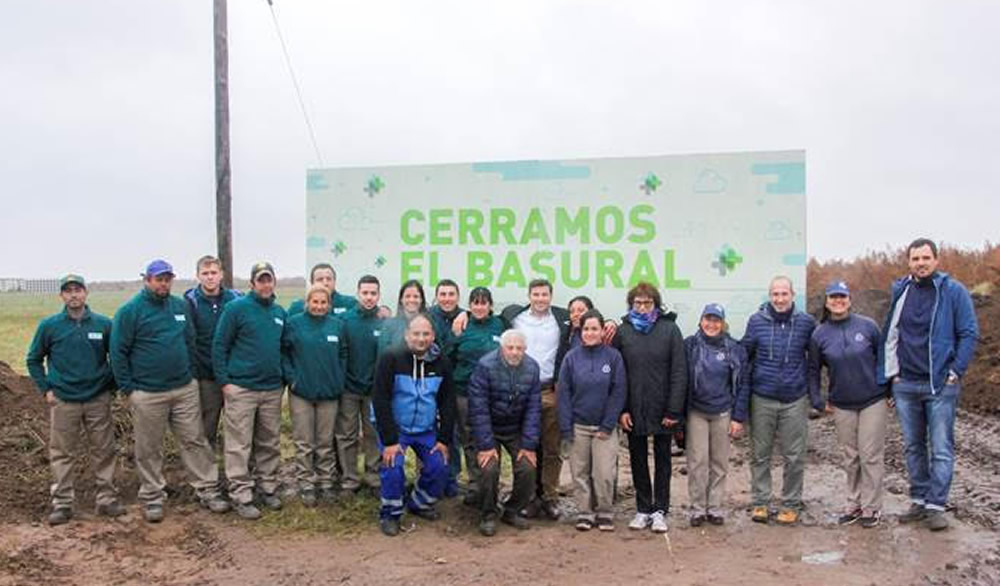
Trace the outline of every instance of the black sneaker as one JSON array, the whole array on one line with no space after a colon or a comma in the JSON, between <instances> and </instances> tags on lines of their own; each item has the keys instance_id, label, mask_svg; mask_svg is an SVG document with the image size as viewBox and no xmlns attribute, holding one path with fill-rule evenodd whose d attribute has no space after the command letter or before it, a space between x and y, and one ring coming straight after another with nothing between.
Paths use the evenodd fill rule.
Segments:
<instances>
[{"instance_id":1,"label":"black sneaker","mask_svg":"<svg viewBox=\"0 0 1000 586\"><path fill-rule=\"evenodd\" d=\"M300 491L299 496L301 503L306 507L315 507L317 504L317 500L316 491L310 489Z\"/></svg>"},{"instance_id":2,"label":"black sneaker","mask_svg":"<svg viewBox=\"0 0 1000 586\"><path fill-rule=\"evenodd\" d=\"M706 515L694 515L690 517L689 522L691 527L701 527L706 520Z\"/></svg>"},{"instance_id":3,"label":"black sneaker","mask_svg":"<svg viewBox=\"0 0 1000 586\"><path fill-rule=\"evenodd\" d=\"M145 520L150 523L158 523L162 521L164 517L164 512L162 504L154 503L150 503L145 505L143 513Z\"/></svg>"},{"instance_id":4,"label":"black sneaker","mask_svg":"<svg viewBox=\"0 0 1000 586\"><path fill-rule=\"evenodd\" d=\"M538 498L533 498L525 507L520 513L523 516L527 518L536 518L540 516L542 507L541 506L541 500Z\"/></svg>"},{"instance_id":5,"label":"black sneaker","mask_svg":"<svg viewBox=\"0 0 1000 586\"><path fill-rule=\"evenodd\" d=\"M267 508L273 511L281 510L283 505L279 496L275 493L260 493L259 498L260 502Z\"/></svg>"},{"instance_id":6,"label":"black sneaker","mask_svg":"<svg viewBox=\"0 0 1000 586\"><path fill-rule=\"evenodd\" d=\"M57 507L52 511L48 517L48 522L50 526L53 526L65 524L69 522L73 515L72 509L68 507Z\"/></svg>"},{"instance_id":7,"label":"black sneaker","mask_svg":"<svg viewBox=\"0 0 1000 586\"><path fill-rule=\"evenodd\" d=\"M615 526L611 518L603 517L598 517L596 521L596 526L599 531L610 532L615 531Z\"/></svg>"},{"instance_id":8,"label":"black sneaker","mask_svg":"<svg viewBox=\"0 0 1000 586\"><path fill-rule=\"evenodd\" d=\"M116 518L126 514L126 509L119 501L115 500L108 503L98 505L95 512L100 516L104 516L112 518Z\"/></svg>"},{"instance_id":9,"label":"black sneaker","mask_svg":"<svg viewBox=\"0 0 1000 586\"><path fill-rule=\"evenodd\" d=\"M526 517L513 511L505 510L501 516L500 521L520 530L526 530L530 528L530 524Z\"/></svg>"},{"instance_id":10,"label":"black sneaker","mask_svg":"<svg viewBox=\"0 0 1000 586\"><path fill-rule=\"evenodd\" d=\"M838 525L849 525L853 524L858 521L862 518L863 514L861 509L856 509L852 511L842 515L838 517Z\"/></svg>"},{"instance_id":11,"label":"black sneaker","mask_svg":"<svg viewBox=\"0 0 1000 586\"><path fill-rule=\"evenodd\" d=\"M875 511L870 515L862 516L860 520L860 525L864 528L874 528L880 525L881 521L881 511Z\"/></svg>"},{"instance_id":12,"label":"black sneaker","mask_svg":"<svg viewBox=\"0 0 1000 586\"><path fill-rule=\"evenodd\" d=\"M910 508L905 513L898 515L898 521L901 523L909 523L921 521L927 516L927 510L923 505L916 503L911 503Z\"/></svg>"},{"instance_id":13,"label":"black sneaker","mask_svg":"<svg viewBox=\"0 0 1000 586\"><path fill-rule=\"evenodd\" d=\"M930 530L935 532L944 530L949 527L949 522L944 511L938 510L927 510L927 511L924 521L925 526Z\"/></svg>"},{"instance_id":14,"label":"black sneaker","mask_svg":"<svg viewBox=\"0 0 1000 586\"><path fill-rule=\"evenodd\" d=\"M580 531L589 531L593 528L594 524L590 519L586 518L579 518L575 524L575 528Z\"/></svg>"},{"instance_id":15,"label":"black sneaker","mask_svg":"<svg viewBox=\"0 0 1000 586\"><path fill-rule=\"evenodd\" d=\"M440 517L440 513L434 508L428 507L430 508L414 508L410 509L410 512L420 518L430 521L437 521Z\"/></svg>"},{"instance_id":16,"label":"black sneaker","mask_svg":"<svg viewBox=\"0 0 1000 586\"><path fill-rule=\"evenodd\" d=\"M382 533L387 536L397 536L400 531L400 522L398 518L394 517L381 518L379 523Z\"/></svg>"},{"instance_id":17,"label":"black sneaker","mask_svg":"<svg viewBox=\"0 0 1000 586\"><path fill-rule=\"evenodd\" d=\"M548 500L542 500L540 503L541 512L550 520L558 520L560 516L559 506L556 502Z\"/></svg>"},{"instance_id":18,"label":"black sneaker","mask_svg":"<svg viewBox=\"0 0 1000 586\"><path fill-rule=\"evenodd\" d=\"M496 531L496 520L495 515L489 515L481 518L479 525L479 531L481 535L488 537L494 536Z\"/></svg>"},{"instance_id":19,"label":"black sneaker","mask_svg":"<svg viewBox=\"0 0 1000 586\"><path fill-rule=\"evenodd\" d=\"M706 518L711 525L720 526L724 524L725 520L723 516L709 513Z\"/></svg>"}]
</instances>

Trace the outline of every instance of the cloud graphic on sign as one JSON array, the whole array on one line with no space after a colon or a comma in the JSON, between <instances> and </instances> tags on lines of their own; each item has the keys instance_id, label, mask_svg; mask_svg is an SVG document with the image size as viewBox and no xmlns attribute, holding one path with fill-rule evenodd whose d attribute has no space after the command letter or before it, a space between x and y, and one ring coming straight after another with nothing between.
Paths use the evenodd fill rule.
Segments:
<instances>
[{"instance_id":1,"label":"cloud graphic on sign","mask_svg":"<svg viewBox=\"0 0 1000 586\"><path fill-rule=\"evenodd\" d=\"M769 222L764 236L767 241L789 240L792 236L792 231L788 224L784 221L777 220Z\"/></svg>"},{"instance_id":2,"label":"cloud graphic on sign","mask_svg":"<svg viewBox=\"0 0 1000 586\"><path fill-rule=\"evenodd\" d=\"M348 231L360 231L369 229L372 223L371 220L363 209L358 207L350 207L343 211L338 220L338 225L341 230Z\"/></svg>"},{"instance_id":3,"label":"cloud graphic on sign","mask_svg":"<svg viewBox=\"0 0 1000 586\"><path fill-rule=\"evenodd\" d=\"M723 176L713 169L703 169L696 180L693 188L696 193L722 193L727 189L728 182Z\"/></svg>"}]
</instances>

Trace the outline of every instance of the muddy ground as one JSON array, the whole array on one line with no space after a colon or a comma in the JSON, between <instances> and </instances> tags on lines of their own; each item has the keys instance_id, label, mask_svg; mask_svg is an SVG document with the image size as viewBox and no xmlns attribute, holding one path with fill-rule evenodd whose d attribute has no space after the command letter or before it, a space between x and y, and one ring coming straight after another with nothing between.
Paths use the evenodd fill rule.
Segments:
<instances>
[{"instance_id":1,"label":"muddy ground","mask_svg":"<svg viewBox=\"0 0 1000 586\"><path fill-rule=\"evenodd\" d=\"M886 522L875 530L836 526L843 476L836 466L838 453L831 419L810 421L810 447L805 490L807 510L800 525L793 528L752 524L746 514L749 498L746 440L737 441L731 458L729 519L724 527L689 528L686 518L686 471L683 457L674 458L671 529L666 537L629 531L625 526L633 511L627 459L623 451L618 526L615 534L577 533L569 523L538 522L526 533L501 526L497 536L487 540L476 533L476 514L454 500L443 503L443 519L434 523L406 520L404 534L394 539L382 537L373 522L349 536L259 530L229 515L220 517L198 510L185 489L172 493L166 522L156 526L143 523L134 499L136 485L129 454L129 424L123 412L116 413L121 450L119 480L131 514L113 522L86 514L93 506L92 483L84 477L78 484L78 517L66 526L51 528L44 524L47 503L46 412L29 381L0 363L0 584L386 584L532 583L537 584L610 583L749 584L1000 584L1000 342L994 333L1000 325L1000 304L989 298L976 299L983 336L976 363L966 377L956 433L958 448L952 498L953 528L939 534L897 523L893 515L907 508L906 484L898 425L892 418L886 457ZM857 301L872 307L865 312L878 318L878 292ZM174 462L168 461L170 483L177 487L181 478ZM780 484L780 470L775 470L776 493ZM572 510L572 497L565 498L565 509Z\"/></svg>"}]
</instances>

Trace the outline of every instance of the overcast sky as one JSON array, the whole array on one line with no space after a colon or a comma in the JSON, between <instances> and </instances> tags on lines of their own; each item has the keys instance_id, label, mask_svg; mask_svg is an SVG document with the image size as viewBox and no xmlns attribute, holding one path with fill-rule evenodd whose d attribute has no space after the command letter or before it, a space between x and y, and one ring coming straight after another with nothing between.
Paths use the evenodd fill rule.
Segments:
<instances>
[{"instance_id":1,"label":"overcast sky","mask_svg":"<svg viewBox=\"0 0 1000 586\"><path fill-rule=\"evenodd\" d=\"M808 253L821 259L848 257L925 235L956 245L978 247L1000 235L1000 1L749 2L513 1L498 2L274 0L326 166L651 155L802 148L807 151ZM134 278L149 258L166 256L188 277L199 254L215 251L212 0L0 0L0 219L0 276L49 276L76 269L95 279ZM235 269L242 276L256 258L269 258L284 276L304 273L305 168L320 166L308 137L265 0L229 0Z\"/></svg>"}]
</instances>

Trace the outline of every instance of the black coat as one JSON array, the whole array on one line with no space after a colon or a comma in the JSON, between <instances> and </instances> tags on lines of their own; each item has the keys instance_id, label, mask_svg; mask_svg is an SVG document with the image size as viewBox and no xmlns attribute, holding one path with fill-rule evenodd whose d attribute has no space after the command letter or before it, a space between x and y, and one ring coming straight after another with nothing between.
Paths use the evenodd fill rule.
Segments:
<instances>
[{"instance_id":1,"label":"black coat","mask_svg":"<svg viewBox=\"0 0 1000 586\"><path fill-rule=\"evenodd\" d=\"M569 349L569 341L571 325L568 310L551 305L551 311L558 325L560 332L560 339L555 360L554 369L554 377L558 377L562 361ZM501 316L506 329L513 328L513 323L515 318L522 313L529 310L531 306L524 306L516 304L511 304L503 309Z\"/></svg>"},{"instance_id":2,"label":"black coat","mask_svg":"<svg viewBox=\"0 0 1000 586\"><path fill-rule=\"evenodd\" d=\"M668 416L672 419L681 420L684 414L687 389L687 365L683 337L675 321L676 313L661 314L649 334L643 334L637 331L625 316L612 343L622 354L626 368L628 383L628 391L624 412L631 415L633 426L632 434L639 435L663 434L673 432L662 425L662 420Z\"/></svg>"}]
</instances>

